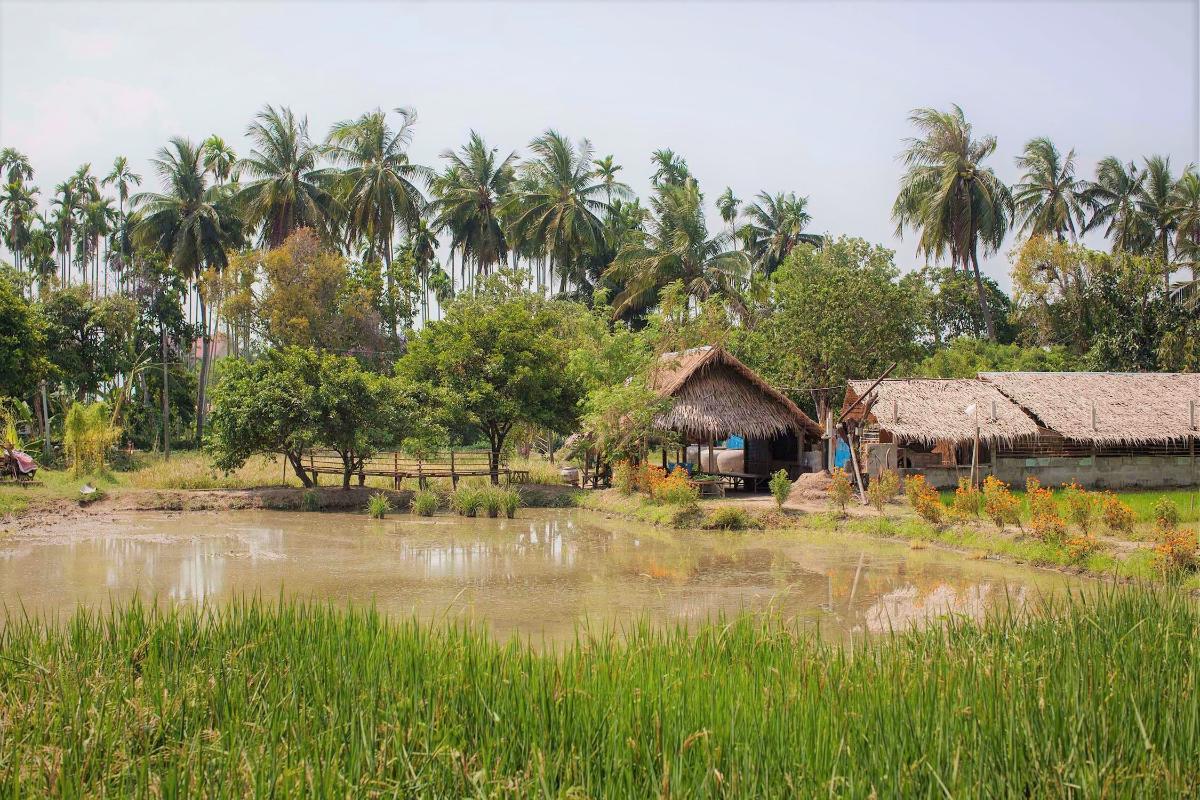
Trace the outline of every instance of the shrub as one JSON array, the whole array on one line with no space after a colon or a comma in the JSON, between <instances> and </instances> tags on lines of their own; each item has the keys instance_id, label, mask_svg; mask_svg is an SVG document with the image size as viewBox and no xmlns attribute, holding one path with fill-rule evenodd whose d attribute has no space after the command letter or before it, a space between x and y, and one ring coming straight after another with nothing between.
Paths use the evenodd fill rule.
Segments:
<instances>
[{"instance_id":1,"label":"shrub","mask_svg":"<svg viewBox=\"0 0 1200 800\"><path fill-rule=\"evenodd\" d=\"M848 475L843 468L834 468L831 473L831 481L829 489L830 499L838 508L842 516L845 516L846 508L852 495L852 486Z\"/></svg>"},{"instance_id":2,"label":"shrub","mask_svg":"<svg viewBox=\"0 0 1200 800\"><path fill-rule=\"evenodd\" d=\"M756 526L752 518L743 508L736 506L724 506L711 513L704 522L704 527L709 529L732 530L742 530Z\"/></svg>"},{"instance_id":3,"label":"shrub","mask_svg":"<svg viewBox=\"0 0 1200 800\"><path fill-rule=\"evenodd\" d=\"M889 500L899 494L901 490L900 477L898 473L894 470L889 469L883 471L877 480L882 484L882 490L886 493Z\"/></svg>"},{"instance_id":4,"label":"shrub","mask_svg":"<svg viewBox=\"0 0 1200 800\"><path fill-rule=\"evenodd\" d=\"M979 516L982 502L982 495L978 488L971 484L969 478L960 478L956 489L952 507L957 512L964 517L973 516Z\"/></svg>"},{"instance_id":5,"label":"shrub","mask_svg":"<svg viewBox=\"0 0 1200 800\"><path fill-rule=\"evenodd\" d=\"M1168 576L1180 573L1194 571L1199 565L1197 535L1195 531L1173 528L1162 533L1160 542L1155 546L1155 564Z\"/></svg>"},{"instance_id":6,"label":"shrub","mask_svg":"<svg viewBox=\"0 0 1200 800\"><path fill-rule=\"evenodd\" d=\"M1154 517L1156 529L1162 534L1172 531L1178 526L1180 515L1178 507L1167 497L1163 496L1157 499L1152 506L1152 512Z\"/></svg>"},{"instance_id":7,"label":"shrub","mask_svg":"<svg viewBox=\"0 0 1200 800\"><path fill-rule=\"evenodd\" d=\"M925 489L917 498L913 506L917 514L928 523L936 525L942 522L945 509L936 490L926 485Z\"/></svg>"},{"instance_id":8,"label":"shrub","mask_svg":"<svg viewBox=\"0 0 1200 800\"><path fill-rule=\"evenodd\" d=\"M672 473L655 482L652 492L653 499L664 504L686 506L695 504L699 498L699 490L690 483L686 471L678 466ZM663 472L661 468L657 468L659 473Z\"/></svg>"},{"instance_id":9,"label":"shrub","mask_svg":"<svg viewBox=\"0 0 1200 800\"><path fill-rule=\"evenodd\" d=\"M669 476L663 468L647 464L642 464L637 472L636 485L638 490L654 497L658 488ZM684 479L688 478L686 472L680 467L676 467L675 472L683 473Z\"/></svg>"},{"instance_id":10,"label":"shrub","mask_svg":"<svg viewBox=\"0 0 1200 800\"><path fill-rule=\"evenodd\" d=\"M1118 496L1111 492L1106 492L1101 501L1101 515L1105 525L1112 531L1127 534L1132 531L1135 519L1134 511L1129 505L1120 500Z\"/></svg>"},{"instance_id":11,"label":"shrub","mask_svg":"<svg viewBox=\"0 0 1200 800\"><path fill-rule=\"evenodd\" d=\"M1098 541L1091 535L1085 533L1078 536L1066 539L1066 544L1067 552L1069 557L1073 562L1077 562L1096 550L1099 546Z\"/></svg>"},{"instance_id":12,"label":"shrub","mask_svg":"<svg viewBox=\"0 0 1200 800\"><path fill-rule=\"evenodd\" d=\"M1097 496L1093 493L1086 491L1076 483L1064 485L1064 496L1067 506L1068 518L1080 531L1086 537L1090 532L1096 515L1097 501Z\"/></svg>"},{"instance_id":13,"label":"shrub","mask_svg":"<svg viewBox=\"0 0 1200 800\"><path fill-rule=\"evenodd\" d=\"M374 519L382 519L393 510L389 497L384 492L375 492L370 496L367 506L367 511L370 517Z\"/></svg>"},{"instance_id":14,"label":"shrub","mask_svg":"<svg viewBox=\"0 0 1200 800\"><path fill-rule=\"evenodd\" d=\"M314 490L310 489L303 492L300 502L300 506L301 510L309 512L319 511L320 507L320 495Z\"/></svg>"},{"instance_id":15,"label":"shrub","mask_svg":"<svg viewBox=\"0 0 1200 800\"><path fill-rule=\"evenodd\" d=\"M1058 517L1058 512L1057 504L1050 489L1042 487L1037 478L1031 476L1027 478L1026 486L1031 518L1044 517Z\"/></svg>"},{"instance_id":16,"label":"shrub","mask_svg":"<svg viewBox=\"0 0 1200 800\"><path fill-rule=\"evenodd\" d=\"M867 488L867 499L870 505L882 516L885 506L892 496L889 492L889 488L881 478L872 479Z\"/></svg>"},{"instance_id":17,"label":"shrub","mask_svg":"<svg viewBox=\"0 0 1200 800\"><path fill-rule=\"evenodd\" d=\"M499 492L499 496L501 507L505 514L506 518L511 519L515 518L517 511L521 504L521 495L517 490L509 488Z\"/></svg>"},{"instance_id":18,"label":"shrub","mask_svg":"<svg viewBox=\"0 0 1200 800\"><path fill-rule=\"evenodd\" d=\"M612 482L613 486L621 493L625 495L629 495L633 493L636 488L636 475L634 466L628 460L623 460L616 463L613 469Z\"/></svg>"},{"instance_id":19,"label":"shrub","mask_svg":"<svg viewBox=\"0 0 1200 800\"><path fill-rule=\"evenodd\" d=\"M1020 501L1010 490L1008 485L994 476L990 475L984 480L983 495L984 514L1000 529L1006 524L1020 524Z\"/></svg>"},{"instance_id":20,"label":"shrub","mask_svg":"<svg viewBox=\"0 0 1200 800\"><path fill-rule=\"evenodd\" d=\"M777 508L781 510L790 493L792 485L786 470L780 469L771 478L768 485L777 505Z\"/></svg>"},{"instance_id":21,"label":"shrub","mask_svg":"<svg viewBox=\"0 0 1200 800\"><path fill-rule=\"evenodd\" d=\"M414 494L412 501L412 511L419 516L430 517L434 515L441 502L437 493L431 490L420 490Z\"/></svg>"},{"instance_id":22,"label":"shrub","mask_svg":"<svg viewBox=\"0 0 1200 800\"><path fill-rule=\"evenodd\" d=\"M915 508L919 499L928 487L928 485L924 475L918 473L906 477L904 481L904 490L909 504Z\"/></svg>"},{"instance_id":23,"label":"shrub","mask_svg":"<svg viewBox=\"0 0 1200 800\"><path fill-rule=\"evenodd\" d=\"M1066 542L1067 528L1066 522L1055 512L1043 512L1034 516L1031 521L1031 532L1038 539L1049 544L1062 545Z\"/></svg>"},{"instance_id":24,"label":"shrub","mask_svg":"<svg viewBox=\"0 0 1200 800\"><path fill-rule=\"evenodd\" d=\"M483 506L484 502L483 491L471 486L462 486L453 492L451 499L451 507L459 514L466 517L475 517Z\"/></svg>"},{"instance_id":25,"label":"shrub","mask_svg":"<svg viewBox=\"0 0 1200 800\"><path fill-rule=\"evenodd\" d=\"M100 471L104 468L106 454L120 436L120 429L113 424L106 404L101 401L85 405L74 401L66 413L63 426L63 446L73 474L78 475Z\"/></svg>"}]
</instances>

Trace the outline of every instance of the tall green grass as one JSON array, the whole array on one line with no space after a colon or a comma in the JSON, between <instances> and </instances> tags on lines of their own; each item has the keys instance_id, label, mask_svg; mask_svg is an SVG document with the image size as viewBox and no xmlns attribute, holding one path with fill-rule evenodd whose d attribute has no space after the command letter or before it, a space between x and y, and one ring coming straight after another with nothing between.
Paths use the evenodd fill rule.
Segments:
<instances>
[{"instance_id":1,"label":"tall green grass","mask_svg":"<svg viewBox=\"0 0 1200 800\"><path fill-rule=\"evenodd\" d=\"M136 604L106 613L81 612L59 626L12 616L0 636L0 796L294 796L763 797L1194 796L1200 787L1200 612L1192 601L1162 589L1111 590L1051 606L1032 619L998 618L982 626L962 622L842 648L778 621L751 616L704 625L690 633L636 626L622 636L581 631L573 645L551 654L521 643L499 644L477 629L389 621L373 610L341 610L322 605L244 601L217 610L157 609Z\"/></svg>"}]
</instances>

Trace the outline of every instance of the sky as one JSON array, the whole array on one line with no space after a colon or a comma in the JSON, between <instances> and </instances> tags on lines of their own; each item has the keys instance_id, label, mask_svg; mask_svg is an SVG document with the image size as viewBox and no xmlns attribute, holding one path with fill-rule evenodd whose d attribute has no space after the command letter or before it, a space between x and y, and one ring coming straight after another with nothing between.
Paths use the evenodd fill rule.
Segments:
<instances>
[{"instance_id":1,"label":"sky","mask_svg":"<svg viewBox=\"0 0 1200 800\"><path fill-rule=\"evenodd\" d=\"M635 192L649 194L650 152L666 146L685 157L706 195L713 229L721 224L712 204L727 185L744 200L761 191L793 191L809 198L813 232L854 235L895 248L901 269L920 267L913 234L897 240L890 214L902 165L897 161L914 107L961 105L978 133L999 138L992 166L1010 184L1020 175L1013 161L1029 138L1047 135L1064 150L1075 147L1080 175L1090 177L1099 158L1166 154L1180 167L1200 160L1197 0L1166 2L981 2L600 3L484 3L22 2L0 0L0 143L28 154L44 198L83 162L102 175L120 154L157 189L148 161L170 136L222 135L240 155L249 151L244 129L265 103L287 105L308 118L312 135L322 138L331 124L376 108L415 107L420 115L410 153L416 162L438 166L441 151L463 144L473 128L502 151L518 150L547 128L591 140L598 155L613 154ZM1012 238L983 267L1006 287Z\"/></svg>"}]
</instances>

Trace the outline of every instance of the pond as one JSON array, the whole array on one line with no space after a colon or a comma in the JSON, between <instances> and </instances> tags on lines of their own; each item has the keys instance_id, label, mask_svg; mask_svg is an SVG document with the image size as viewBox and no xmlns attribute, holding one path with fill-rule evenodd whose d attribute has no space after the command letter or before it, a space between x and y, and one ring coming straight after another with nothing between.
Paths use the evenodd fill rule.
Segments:
<instances>
[{"instance_id":1,"label":"pond","mask_svg":"<svg viewBox=\"0 0 1200 800\"><path fill-rule=\"evenodd\" d=\"M500 636L520 634L551 642L571 638L579 625L620 625L644 618L655 624L689 624L721 613L772 610L836 638L909 627L948 613L978 617L995 604L1024 605L1043 593L1063 590L1069 579L1054 573L830 532L727 533L665 530L579 511L523 510L515 520L396 516L378 522L362 515L271 512L130 513L0 538L0 600L11 613L59 614L81 603L100 608L136 595L183 602L218 602L256 592L270 599L283 595L358 604L374 603L385 612L428 619L481 620Z\"/></svg>"}]
</instances>

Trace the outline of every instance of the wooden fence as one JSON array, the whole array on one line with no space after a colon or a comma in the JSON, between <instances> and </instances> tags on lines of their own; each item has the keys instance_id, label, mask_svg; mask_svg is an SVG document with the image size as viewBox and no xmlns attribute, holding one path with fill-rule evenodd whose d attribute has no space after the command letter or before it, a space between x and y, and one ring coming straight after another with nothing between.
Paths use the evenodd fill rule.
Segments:
<instances>
[{"instance_id":1,"label":"wooden fence","mask_svg":"<svg viewBox=\"0 0 1200 800\"><path fill-rule=\"evenodd\" d=\"M359 468L352 472L358 479L359 485L363 485L367 476L392 478L395 489L406 479L416 479L421 488L425 488L429 478L449 478L455 487L461 477L493 475L489 451L451 449L428 453L418 457L395 451L379 452L365 459ZM344 476L345 468L342 458L335 450L315 450L306 454L302 462L316 484L320 474ZM504 478L510 482L521 482L528 479L528 470L512 470L502 454L495 475L496 479Z\"/></svg>"}]
</instances>

